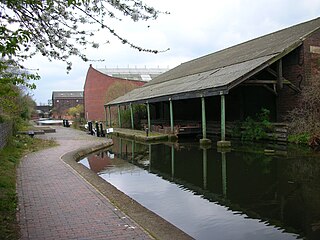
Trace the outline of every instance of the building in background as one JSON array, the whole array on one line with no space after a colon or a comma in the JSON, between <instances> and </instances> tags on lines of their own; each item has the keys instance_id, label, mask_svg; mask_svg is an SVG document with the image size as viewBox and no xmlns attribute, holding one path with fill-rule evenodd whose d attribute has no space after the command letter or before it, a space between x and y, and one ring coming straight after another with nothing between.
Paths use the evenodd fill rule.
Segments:
<instances>
[{"instance_id":1,"label":"building in background","mask_svg":"<svg viewBox=\"0 0 320 240\"><path fill-rule=\"evenodd\" d=\"M68 118L67 114L67 110L72 107L76 107L78 105L83 105L83 101L84 99L83 95L83 91L53 91L52 96L52 117L56 119L59 119Z\"/></svg>"},{"instance_id":2,"label":"building in background","mask_svg":"<svg viewBox=\"0 0 320 240\"><path fill-rule=\"evenodd\" d=\"M104 104L118 97L123 95L132 90L142 85L168 70L163 68L104 68L94 69L91 64L87 73L84 88L84 106L85 116L86 120L97 121L105 121L105 113Z\"/></svg>"},{"instance_id":3,"label":"building in background","mask_svg":"<svg viewBox=\"0 0 320 240\"><path fill-rule=\"evenodd\" d=\"M50 105L37 105L35 111L36 109L34 116L33 114L33 118L50 118L51 116L52 110L52 106Z\"/></svg>"}]
</instances>

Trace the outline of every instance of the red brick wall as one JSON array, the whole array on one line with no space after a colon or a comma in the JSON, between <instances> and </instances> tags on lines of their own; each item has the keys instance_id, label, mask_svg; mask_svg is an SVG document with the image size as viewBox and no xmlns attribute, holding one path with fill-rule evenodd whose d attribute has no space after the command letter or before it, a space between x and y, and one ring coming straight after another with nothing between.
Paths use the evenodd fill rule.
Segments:
<instances>
[{"instance_id":1,"label":"red brick wall","mask_svg":"<svg viewBox=\"0 0 320 240\"><path fill-rule=\"evenodd\" d=\"M310 46L315 46L320 47L320 29L304 40L302 47L301 46L283 58L283 76L292 83L296 86L302 89L305 84L313 79L314 79L315 74L319 74L319 68L320 54L310 52ZM301 95L295 92L287 86L283 86L285 87L279 91L279 95L277 99L277 121L286 121L287 113L291 110L299 105L301 101Z\"/></svg>"},{"instance_id":2,"label":"red brick wall","mask_svg":"<svg viewBox=\"0 0 320 240\"><path fill-rule=\"evenodd\" d=\"M86 120L97 121L105 121L105 113L104 106L106 97L106 93L109 87L113 84L118 81L125 81L131 84L134 84L138 86L141 86L146 83L141 81L128 80L117 78L112 77L107 75L105 75L95 69L90 65L89 70L88 70L84 87L84 108L85 116Z\"/></svg>"},{"instance_id":3,"label":"red brick wall","mask_svg":"<svg viewBox=\"0 0 320 240\"><path fill-rule=\"evenodd\" d=\"M70 117L66 115L67 110L72 107L75 107L80 104L81 106L83 103L83 98L61 98L52 100L53 102L53 113L52 117L56 119L61 119L68 118Z\"/></svg>"}]
</instances>

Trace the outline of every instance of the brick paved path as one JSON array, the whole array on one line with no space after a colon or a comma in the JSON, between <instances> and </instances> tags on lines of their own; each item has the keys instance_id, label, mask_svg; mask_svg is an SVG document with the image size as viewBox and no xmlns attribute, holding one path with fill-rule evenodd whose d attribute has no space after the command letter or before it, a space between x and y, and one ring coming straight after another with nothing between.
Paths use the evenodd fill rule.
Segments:
<instances>
[{"instance_id":1,"label":"brick paved path","mask_svg":"<svg viewBox=\"0 0 320 240\"><path fill-rule=\"evenodd\" d=\"M129 218L119 211L104 197L99 192L83 179L70 167L63 162L60 158L64 153L83 147L100 143L107 140L97 138L69 128L57 127L57 133L44 134L43 138L54 138L59 142L60 146L30 154L22 159L17 171L17 188L19 203L18 219L21 229L21 239L114 239L150 239L151 237L147 234Z\"/></svg>"}]
</instances>

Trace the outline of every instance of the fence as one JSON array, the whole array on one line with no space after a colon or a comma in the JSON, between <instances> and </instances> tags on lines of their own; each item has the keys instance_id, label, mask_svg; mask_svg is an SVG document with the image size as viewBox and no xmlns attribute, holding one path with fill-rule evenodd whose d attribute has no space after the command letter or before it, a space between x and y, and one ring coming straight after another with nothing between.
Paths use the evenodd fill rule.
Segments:
<instances>
[{"instance_id":1,"label":"fence","mask_svg":"<svg viewBox=\"0 0 320 240\"><path fill-rule=\"evenodd\" d=\"M6 145L9 138L12 134L12 123L8 122L4 123L0 123L0 150Z\"/></svg>"}]
</instances>

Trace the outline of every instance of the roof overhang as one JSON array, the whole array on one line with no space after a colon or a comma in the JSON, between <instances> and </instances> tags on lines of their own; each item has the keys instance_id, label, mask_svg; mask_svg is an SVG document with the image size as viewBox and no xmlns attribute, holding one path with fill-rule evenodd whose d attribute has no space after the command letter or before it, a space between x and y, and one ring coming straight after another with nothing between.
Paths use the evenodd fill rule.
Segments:
<instances>
[{"instance_id":1,"label":"roof overhang","mask_svg":"<svg viewBox=\"0 0 320 240\"><path fill-rule=\"evenodd\" d=\"M152 84L147 86L143 86L132 91L106 104L105 106L124 105L132 103L160 102L163 101L176 100L223 95L228 94L229 90L247 79L255 73L258 68L260 70L270 65L272 60L278 55L274 54L273 55L267 56L220 68L201 73L191 75L156 84Z\"/></svg>"}]
</instances>

